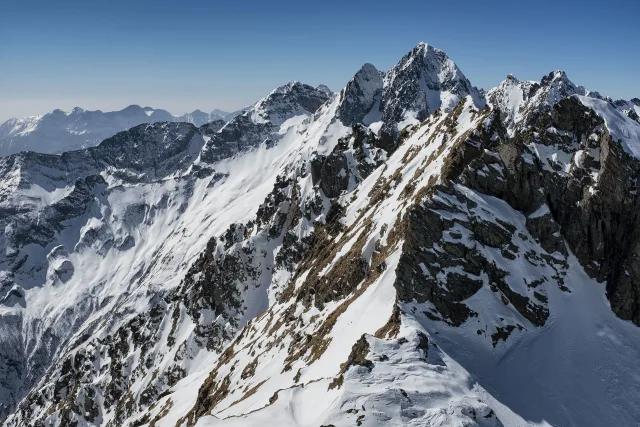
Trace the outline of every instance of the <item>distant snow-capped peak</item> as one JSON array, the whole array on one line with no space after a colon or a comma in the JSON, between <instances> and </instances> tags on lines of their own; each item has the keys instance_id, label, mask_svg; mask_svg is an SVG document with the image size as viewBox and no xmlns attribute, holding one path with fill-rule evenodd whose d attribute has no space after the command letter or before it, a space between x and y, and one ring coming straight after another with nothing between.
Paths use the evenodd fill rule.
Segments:
<instances>
[{"instance_id":1,"label":"distant snow-capped peak","mask_svg":"<svg viewBox=\"0 0 640 427\"><path fill-rule=\"evenodd\" d=\"M118 111L104 112L100 110L86 110L77 106L69 111L57 109L43 115L15 119L11 119L0 125L0 157L23 151L33 151L45 153L57 153L94 146L103 140L119 132L140 124L164 121L171 122L187 122L199 126L215 120L228 120L237 114L217 110L209 114L196 109L191 113L176 116L163 109L155 109L151 107L143 107L134 104Z\"/></svg>"}]
</instances>

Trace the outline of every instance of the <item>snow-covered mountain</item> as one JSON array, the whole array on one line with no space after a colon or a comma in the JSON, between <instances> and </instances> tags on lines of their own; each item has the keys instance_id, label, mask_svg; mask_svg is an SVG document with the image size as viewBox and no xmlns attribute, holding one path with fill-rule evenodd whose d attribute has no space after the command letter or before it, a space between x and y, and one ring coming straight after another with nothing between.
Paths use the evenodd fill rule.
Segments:
<instances>
[{"instance_id":1,"label":"snow-covered mountain","mask_svg":"<svg viewBox=\"0 0 640 427\"><path fill-rule=\"evenodd\" d=\"M392 145L400 131L408 125L416 125L437 109L448 112L467 96L471 96L475 106L481 108L485 102L479 91L473 87L454 62L442 51L424 43L420 43L406 55L401 60L397 65L386 73L378 71L372 64L365 64L348 84L341 95L343 99L339 108L339 116L342 122L348 125L356 123L364 123L379 133L382 140Z\"/></svg>"},{"instance_id":2,"label":"snow-covered mountain","mask_svg":"<svg viewBox=\"0 0 640 427\"><path fill-rule=\"evenodd\" d=\"M4 426L410 426L536 426L633 425L640 417L636 368L640 360L640 275L637 177L640 170L640 126L622 105L575 85L560 71L535 82L520 82L512 76L484 97L442 51L421 43L385 73L367 63L338 95L297 82L285 84L222 126L167 122L138 125L88 149L55 155L27 152L0 158L0 379Z\"/></svg>"},{"instance_id":3,"label":"snow-covered mountain","mask_svg":"<svg viewBox=\"0 0 640 427\"><path fill-rule=\"evenodd\" d=\"M33 151L51 154L91 147L119 132L140 124L168 121L173 122L186 122L201 126L206 123L217 121L228 121L243 110L231 114L217 109L210 113L206 113L199 110L179 116L175 116L165 110L131 105L119 111L108 112L84 110L78 107L69 112L55 110L44 115L17 119L11 119L0 125L0 156L5 156L22 151Z\"/></svg>"}]
</instances>

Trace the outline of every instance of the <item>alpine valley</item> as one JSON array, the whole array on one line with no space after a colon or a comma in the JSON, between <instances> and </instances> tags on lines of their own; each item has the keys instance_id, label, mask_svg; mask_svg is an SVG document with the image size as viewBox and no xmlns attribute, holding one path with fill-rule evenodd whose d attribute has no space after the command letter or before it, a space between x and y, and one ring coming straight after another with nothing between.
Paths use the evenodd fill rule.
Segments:
<instances>
[{"instance_id":1,"label":"alpine valley","mask_svg":"<svg viewBox=\"0 0 640 427\"><path fill-rule=\"evenodd\" d=\"M198 427L259 426L305 427L388 426L633 426L640 420L640 123L640 99L614 101L572 83L563 72L553 71L538 81L520 81L512 75L488 92L475 88L445 52L421 42L386 73L366 63L339 93L295 82L284 85L235 117L198 123L166 118L121 131L92 147L53 155L26 151L0 158L0 417L3 427L103 426Z\"/></svg>"}]
</instances>

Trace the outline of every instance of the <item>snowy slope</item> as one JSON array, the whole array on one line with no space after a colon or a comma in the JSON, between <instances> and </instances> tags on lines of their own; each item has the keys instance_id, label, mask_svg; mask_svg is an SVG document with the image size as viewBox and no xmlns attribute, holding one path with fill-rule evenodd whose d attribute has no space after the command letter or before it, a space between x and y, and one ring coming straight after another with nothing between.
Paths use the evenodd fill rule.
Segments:
<instances>
[{"instance_id":1,"label":"snowy slope","mask_svg":"<svg viewBox=\"0 0 640 427\"><path fill-rule=\"evenodd\" d=\"M637 406L640 383L635 373L640 357L640 267L635 255L640 247L637 122L610 101L571 83L562 72L552 72L540 82L521 82L511 76L484 99L445 53L421 42L386 73L367 63L338 95L294 81L275 90L220 128L179 123L144 124L116 135L94 148L53 156L25 152L0 159L0 247L0 387L7 426L300 426L542 426L633 425L640 417Z\"/></svg>"},{"instance_id":2,"label":"snowy slope","mask_svg":"<svg viewBox=\"0 0 640 427\"><path fill-rule=\"evenodd\" d=\"M595 111L604 121L608 130L613 138L621 142L626 152L630 154L636 158L640 158L640 123L617 109L610 103L603 100L581 96L577 96L581 103Z\"/></svg>"},{"instance_id":3,"label":"snowy slope","mask_svg":"<svg viewBox=\"0 0 640 427\"><path fill-rule=\"evenodd\" d=\"M629 101L623 100L618 100L613 102L614 106L625 115L635 120L640 122L640 99L634 98Z\"/></svg>"},{"instance_id":4,"label":"snowy slope","mask_svg":"<svg viewBox=\"0 0 640 427\"><path fill-rule=\"evenodd\" d=\"M216 110L211 113L205 113L199 110L179 116L174 116L165 110L131 105L120 111L106 112L84 110L78 107L69 112L55 110L44 115L17 119L11 119L0 125L0 156L5 156L27 150L46 153L57 153L94 146L103 140L138 124L166 121L177 122L188 122L200 127L209 122L230 120L235 114Z\"/></svg>"},{"instance_id":5,"label":"snowy slope","mask_svg":"<svg viewBox=\"0 0 640 427\"><path fill-rule=\"evenodd\" d=\"M1 174L5 183L2 209L12 215L2 215L4 233L2 267L6 272L3 293L15 288L23 297L18 306L7 300L2 316L20 319L3 339L22 334L24 338L12 348L12 359L23 367L7 373L2 382L10 404L36 382L64 344L88 328L96 337L107 336L147 308L165 291L179 285L194 257L205 247L209 237L226 230L231 222L250 218L273 185L276 171L290 160L290 145L284 143L271 148L258 139L244 150L253 150L251 155L234 160L229 156L213 170L202 164L198 154L210 137L188 123L162 123L140 126L119 134L96 147L59 156L25 153L2 158ZM54 342L41 342L41 334L46 332ZM250 169L254 172L250 177L238 172ZM93 331L97 323L106 321L98 331ZM311 113L302 109L302 118ZM217 203L206 203L210 198Z\"/></svg>"}]
</instances>

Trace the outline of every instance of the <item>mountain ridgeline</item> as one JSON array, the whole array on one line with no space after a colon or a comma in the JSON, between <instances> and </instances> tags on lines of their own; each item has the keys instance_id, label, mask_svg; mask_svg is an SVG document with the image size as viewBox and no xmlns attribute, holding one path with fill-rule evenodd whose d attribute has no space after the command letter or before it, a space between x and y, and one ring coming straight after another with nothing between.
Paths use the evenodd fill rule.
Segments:
<instances>
[{"instance_id":1,"label":"mountain ridgeline","mask_svg":"<svg viewBox=\"0 0 640 427\"><path fill-rule=\"evenodd\" d=\"M105 139L139 124L161 122L186 122L191 123L198 127L211 122L226 122L245 110L229 113L217 109L208 114L199 110L179 116L175 116L165 110L131 105L122 110L110 112L90 111L77 107L67 113L58 109L44 115L17 119L12 119L0 124L0 156L5 156L23 151L32 151L52 154L56 154L95 146Z\"/></svg>"},{"instance_id":2,"label":"mountain ridgeline","mask_svg":"<svg viewBox=\"0 0 640 427\"><path fill-rule=\"evenodd\" d=\"M640 359L640 200L640 100L614 101L572 83L564 72L554 71L538 81L520 81L512 75L488 93L474 87L445 52L421 42L386 73L366 63L339 93L293 81L233 117L196 124L173 120L141 124L108 137L97 146L55 155L25 151L0 158L0 321L0 417L7 426L288 426L538 426L633 425L639 418L640 383L635 372Z\"/></svg>"}]
</instances>

